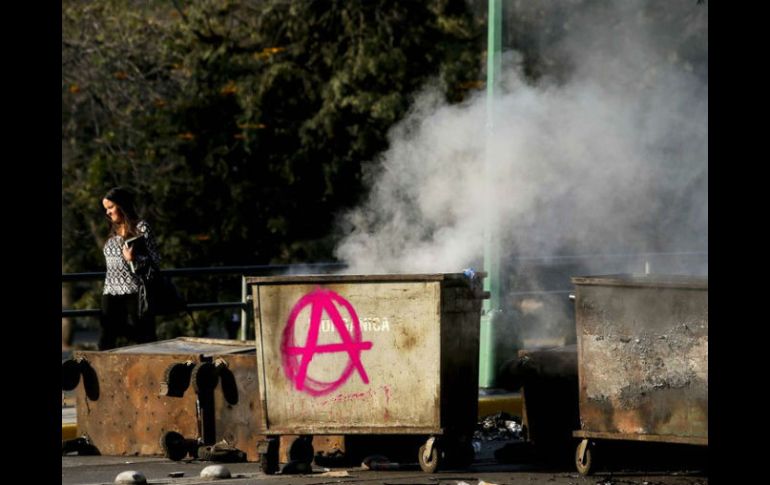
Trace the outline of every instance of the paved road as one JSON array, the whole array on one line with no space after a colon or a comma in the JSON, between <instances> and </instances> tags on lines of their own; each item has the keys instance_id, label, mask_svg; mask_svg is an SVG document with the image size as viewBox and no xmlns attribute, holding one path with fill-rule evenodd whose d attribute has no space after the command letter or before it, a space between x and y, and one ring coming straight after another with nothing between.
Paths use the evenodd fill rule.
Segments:
<instances>
[{"instance_id":1,"label":"paved road","mask_svg":"<svg viewBox=\"0 0 770 485\"><path fill-rule=\"evenodd\" d=\"M191 460L176 462L161 458L143 457L65 456L62 459L62 485L81 485L112 484L119 473L129 470L140 471L146 476L149 484L176 484L180 485L209 484L305 485L348 484L387 485L461 485L507 484L562 485L708 485L708 477L705 473L691 470L676 470L650 471L630 470L598 473L584 478L571 469L539 469L532 465L500 465L491 460L475 463L470 469L461 471L448 471L425 475L416 465L393 471L374 471L357 468L314 469L314 473L303 475L266 475L260 472L258 463L223 464L229 469L233 478L225 480L200 479L200 472L212 463ZM175 478L169 476L175 472L183 472L183 476Z\"/></svg>"},{"instance_id":2,"label":"paved road","mask_svg":"<svg viewBox=\"0 0 770 485\"><path fill-rule=\"evenodd\" d=\"M496 463L493 452L506 443L503 442L483 443L472 468L460 471L445 471L434 474L424 474L416 464L391 471L374 471L357 468L314 469L314 473L303 475L266 475L261 473L258 463L223 464L230 470L233 478L216 480L199 478L201 471L214 463L191 460L177 462L159 457L62 456L62 485L113 485L117 475L126 470L140 471L148 478L148 484L190 485L203 484L305 485L350 484L383 485L499 485L507 484L564 485L709 485L708 474L693 466L671 458L668 451L654 452L664 448L652 446L642 453L623 451L622 456L641 456L636 466L617 466L610 471L606 468L589 477L582 477L569 465L559 469L539 467L529 464L510 465ZM62 424L75 423L74 391L62 394ZM68 358L70 353L62 351L62 360ZM650 449L654 454L648 455Z\"/></svg>"}]
</instances>

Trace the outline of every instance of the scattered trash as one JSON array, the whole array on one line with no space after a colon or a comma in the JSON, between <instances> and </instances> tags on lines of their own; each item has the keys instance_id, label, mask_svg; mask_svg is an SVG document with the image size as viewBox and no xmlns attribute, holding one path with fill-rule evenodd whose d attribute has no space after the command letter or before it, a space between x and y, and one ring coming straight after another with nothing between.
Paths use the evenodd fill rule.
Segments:
<instances>
[{"instance_id":1,"label":"scattered trash","mask_svg":"<svg viewBox=\"0 0 770 485\"><path fill-rule=\"evenodd\" d=\"M230 445L226 440L223 440L211 446L200 446L198 449L198 458L203 461L210 461L232 463L246 461L246 453Z\"/></svg>"},{"instance_id":2,"label":"scattered trash","mask_svg":"<svg viewBox=\"0 0 770 485\"><path fill-rule=\"evenodd\" d=\"M361 468L365 470L381 471L392 470L400 470L400 464L395 462L391 462L388 458L382 455L369 455L362 461Z\"/></svg>"},{"instance_id":3,"label":"scattered trash","mask_svg":"<svg viewBox=\"0 0 770 485\"><path fill-rule=\"evenodd\" d=\"M349 477L350 475L347 470L342 470L340 471L327 471L323 473L319 474L319 476L330 477Z\"/></svg>"},{"instance_id":4,"label":"scattered trash","mask_svg":"<svg viewBox=\"0 0 770 485\"><path fill-rule=\"evenodd\" d=\"M478 297L482 297L481 293L483 290L483 278L475 268L470 267L463 270L463 275L468 281L471 289Z\"/></svg>"},{"instance_id":5,"label":"scattered trash","mask_svg":"<svg viewBox=\"0 0 770 485\"><path fill-rule=\"evenodd\" d=\"M368 470L373 462L386 463L390 461L386 456L382 455L374 454L376 455L370 455L366 457L362 460L361 467L363 469Z\"/></svg>"},{"instance_id":6,"label":"scattered trash","mask_svg":"<svg viewBox=\"0 0 770 485\"><path fill-rule=\"evenodd\" d=\"M82 456L87 456L100 455L98 449L90 443L90 440L86 437L80 437L62 441L62 456L68 455L73 453Z\"/></svg>"},{"instance_id":7,"label":"scattered trash","mask_svg":"<svg viewBox=\"0 0 770 485\"><path fill-rule=\"evenodd\" d=\"M315 453L314 461L317 465L325 467L343 467L349 465L349 461L345 453L336 448L330 451L319 451Z\"/></svg>"},{"instance_id":8,"label":"scattered trash","mask_svg":"<svg viewBox=\"0 0 770 485\"><path fill-rule=\"evenodd\" d=\"M477 424L477 428L473 436L474 440L484 441L522 439L522 429L521 425L516 418L504 412L502 412L492 415L483 417Z\"/></svg>"},{"instance_id":9,"label":"scattered trash","mask_svg":"<svg viewBox=\"0 0 770 485\"><path fill-rule=\"evenodd\" d=\"M505 421L504 422L505 426L512 435L516 436L520 436L522 430L522 426L518 423L515 421L511 420L507 420Z\"/></svg>"},{"instance_id":10,"label":"scattered trash","mask_svg":"<svg viewBox=\"0 0 770 485\"><path fill-rule=\"evenodd\" d=\"M172 478L176 478L183 477L185 473L186 472L171 472L167 475Z\"/></svg>"}]
</instances>

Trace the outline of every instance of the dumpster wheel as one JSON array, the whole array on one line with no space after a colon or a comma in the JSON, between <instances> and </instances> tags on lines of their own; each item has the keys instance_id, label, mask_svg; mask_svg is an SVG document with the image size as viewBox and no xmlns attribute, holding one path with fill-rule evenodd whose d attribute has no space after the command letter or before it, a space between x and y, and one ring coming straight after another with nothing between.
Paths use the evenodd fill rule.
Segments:
<instances>
[{"instance_id":1,"label":"dumpster wheel","mask_svg":"<svg viewBox=\"0 0 770 485\"><path fill-rule=\"evenodd\" d=\"M575 456L575 463L577 471L584 476L588 476L594 472L594 462L595 448L594 444L587 439L583 439L577 446Z\"/></svg>"},{"instance_id":2,"label":"dumpster wheel","mask_svg":"<svg viewBox=\"0 0 770 485\"><path fill-rule=\"evenodd\" d=\"M258 450L260 454L260 467L263 473L270 475L275 474L279 468L279 439L277 438L271 437L258 444Z\"/></svg>"},{"instance_id":3,"label":"dumpster wheel","mask_svg":"<svg viewBox=\"0 0 770 485\"><path fill-rule=\"evenodd\" d=\"M438 447L434 438L430 438L425 445L420 446L418 453L418 458L419 464L422 470L427 473L435 473L438 469L442 461L443 453L439 446Z\"/></svg>"},{"instance_id":4,"label":"dumpster wheel","mask_svg":"<svg viewBox=\"0 0 770 485\"><path fill-rule=\"evenodd\" d=\"M314 449L312 445L313 436L309 435L301 435L292 442L289 448L288 455L290 461L296 461L310 464L314 458Z\"/></svg>"},{"instance_id":5,"label":"dumpster wheel","mask_svg":"<svg viewBox=\"0 0 770 485\"><path fill-rule=\"evenodd\" d=\"M161 435L160 442L161 449L163 450L165 457L173 461L180 461L187 455L188 451L186 447L186 441L183 435L175 431L166 431Z\"/></svg>"}]
</instances>

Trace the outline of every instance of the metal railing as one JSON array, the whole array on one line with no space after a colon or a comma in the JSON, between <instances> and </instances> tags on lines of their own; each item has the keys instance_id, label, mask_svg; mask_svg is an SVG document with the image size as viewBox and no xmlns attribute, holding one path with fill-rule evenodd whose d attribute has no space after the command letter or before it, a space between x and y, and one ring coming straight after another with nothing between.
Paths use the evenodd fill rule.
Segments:
<instances>
[{"instance_id":1,"label":"metal railing","mask_svg":"<svg viewBox=\"0 0 770 485\"><path fill-rule=\"evenodd\" d=\"M241 275L241 301L187 303L186 309L191 312L204 310L225 309L231 308L240 309L241 315L240 322L241 326L240 339L245 341L247 334L247 322L248 298L245 280L246 276L275 275L280 274L293 273L300 269L324 273L341 270L347 266L343 263L310 263L298 265L265 265L231 266L200 268L178 268L161 270L161 274L172 278L179 277L191 277L215 275ZM69 282L94 281L103 280L106 272L82 272L80 273L62 273L62 283ZM62 309L62 318L88 317L95 317L100 315L102 309L96 308L87 309Z\"/></svg>"},{"instance_id":2,"label":"metal railing","mask_svg":"<svg viewBox=\"0 0 770 485\"><path fill-rule=\"evenodd\" d=\"M312 272L327 273L345 269L347 265L343 263L310 263L302 264L231 266L200 268L185 268L165 269L160 272L170 277L192 277L214 275L241 275L241 301L223 302L209 302L187 303L187 310L192 312L197 311L234 308L241 310L240 327L240 338L245 341L247 333L247 321L248 299L245 277L250 276L308 273ZM619 263L625 267L636 267L640 273L649 273L651 268L655 270L655 262L663 259L684 260L690 258L700 259L707 262L709 252L701 251L688 252L662 252L574 255L519 257L508 260L507 264L513 267L533 266L539 268L552 268L590 261L594 264L598 261L606 261L606 267L610 268ZM572 292L572 288L526 288L507 292L509 296L545 295L552 294L568 294ZM62 273L62 283L98 280L104 280L105 272ZM62 318L87 317L98 316L102 310L97 309L62 309Z\"/></svg>"},{"instance_id":3,"label":"metal railing","mask_svg":"<svg viewBox=\"0 0 770 485\"><path fill-rule=\"evenodd\" d=\"M549 256L518 257L511 260L511 265L516 267L531 266L541 268L567 266L573 264L591 262L594 266L600 260L609 268L613 268L614 265L621 263L627 268L632 267L635 273L648 274L655 272L666 272L670 271L669 265L664 265L665 271L660 271L659 264L661 260L676 261L680 263L688 259L701 260L707 262L709 253L705 251L681 251L679 252L657 252L567 255ZM571 288L562 288L558 289L539 289L512 291L507 292L507 296L525 296L551 294L570 294L575 290ZM615 270L609 269L610 272Z\"/></svg>"}]
</instances>

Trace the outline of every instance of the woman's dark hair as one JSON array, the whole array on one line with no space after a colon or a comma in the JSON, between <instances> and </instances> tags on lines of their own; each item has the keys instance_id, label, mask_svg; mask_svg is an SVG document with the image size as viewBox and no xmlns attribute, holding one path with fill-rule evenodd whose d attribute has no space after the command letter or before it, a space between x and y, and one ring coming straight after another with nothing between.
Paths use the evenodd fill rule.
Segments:
<instances>
[{"instance_id":1,"label":"woman's dark hair","mask_svg":"<svg viewBox=\"0 0 770 485\"><path fill-rule=\"evenodd\" d=\"M125 222L128 235L133 236L137 234L136 225L139 219L135 207L133 194L129 189L122 187L114 187L107 192L104 198L115 203L122 214ZM117 232L117 227L115 223L110 222L110 234L114 236Z\"/></svg>"}]
</instances>

